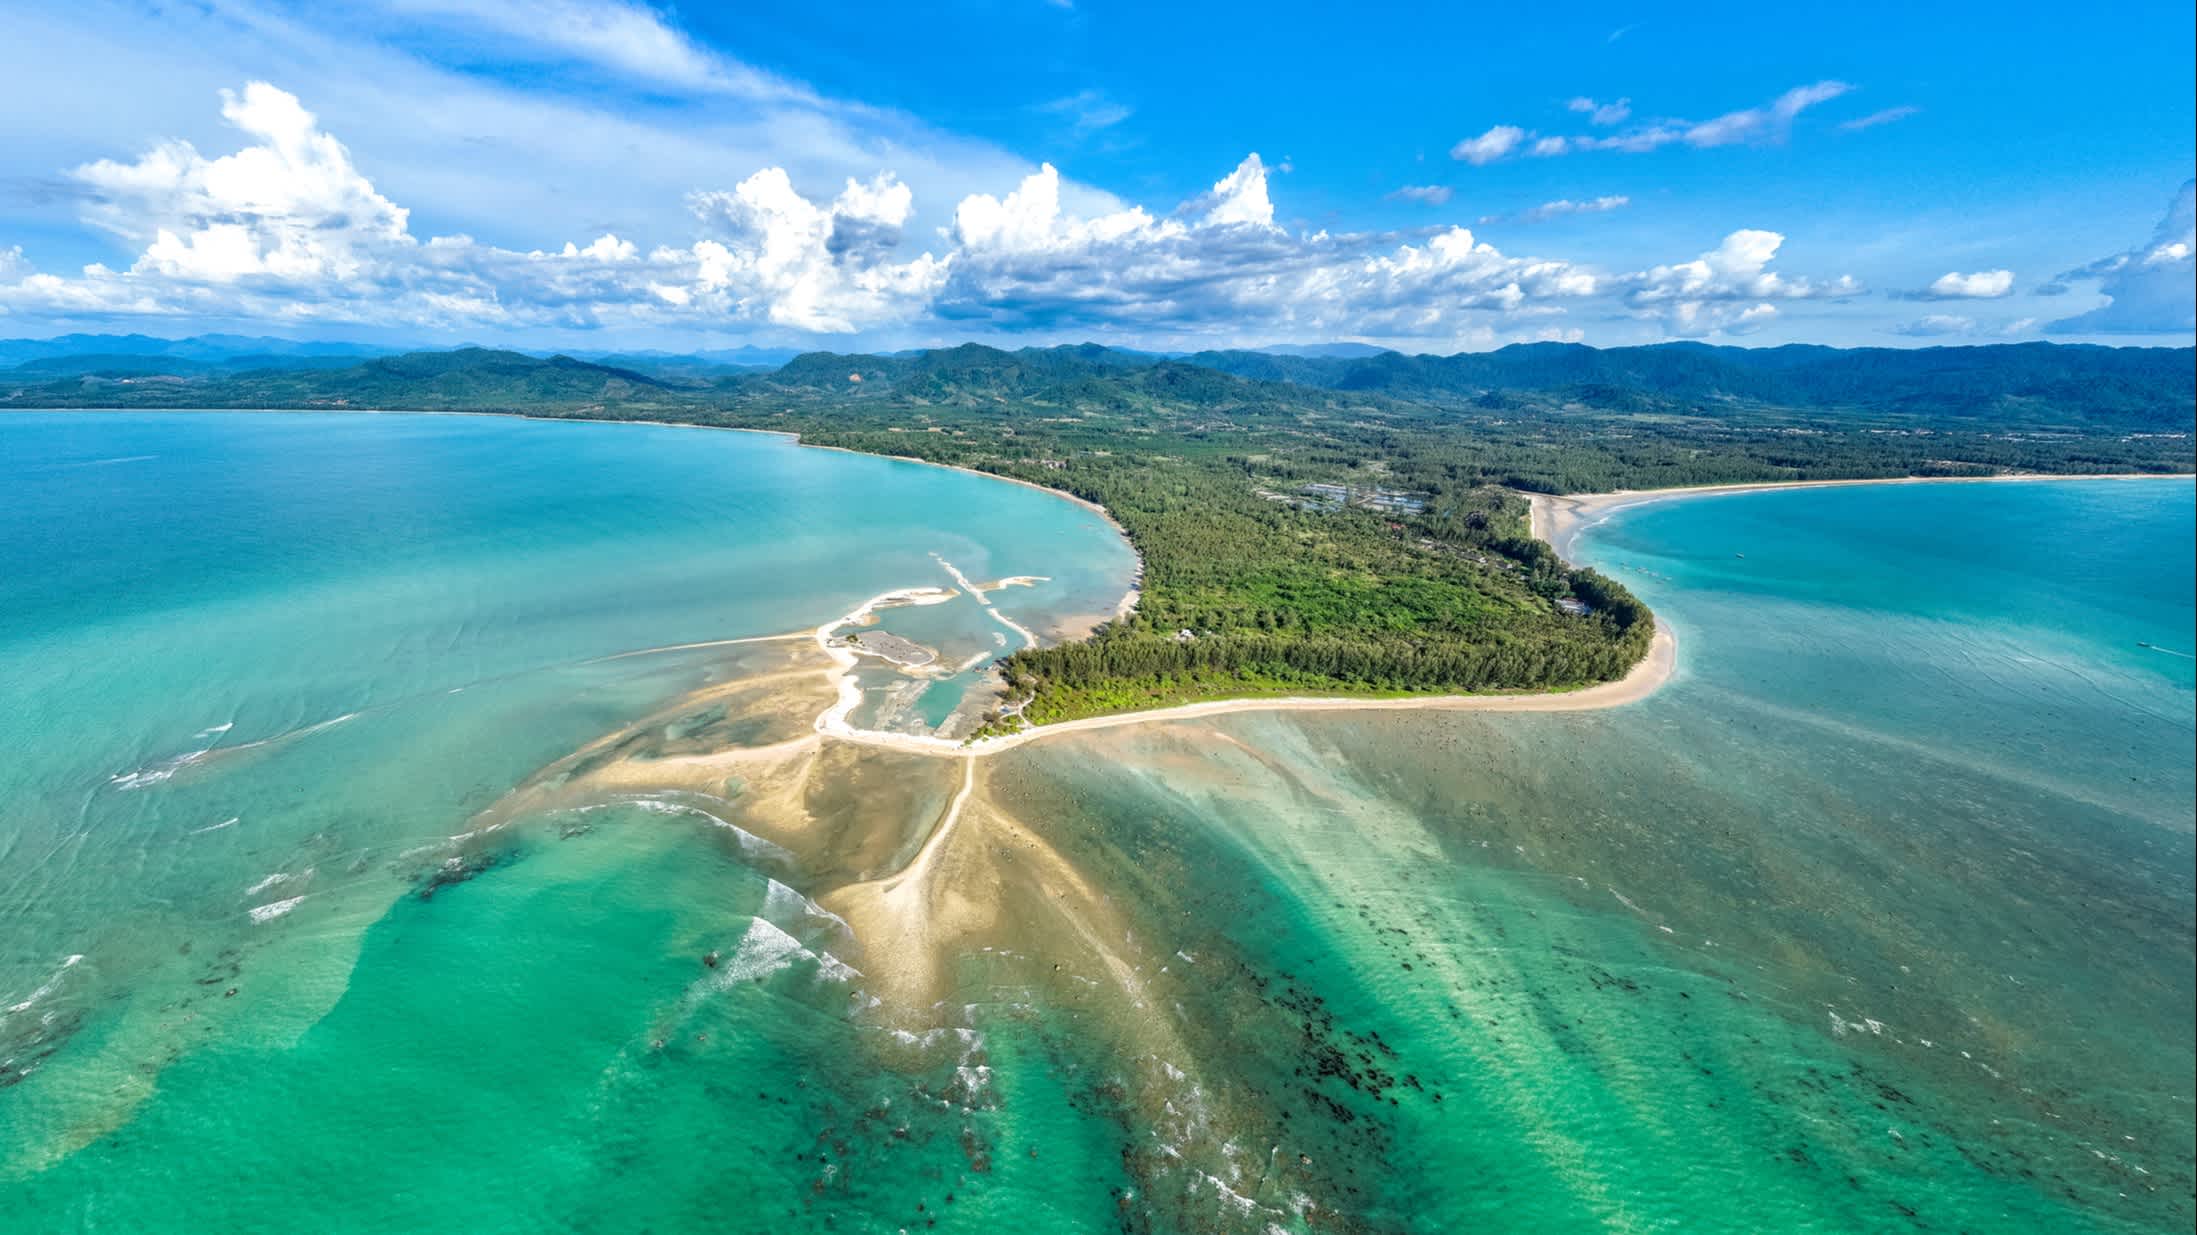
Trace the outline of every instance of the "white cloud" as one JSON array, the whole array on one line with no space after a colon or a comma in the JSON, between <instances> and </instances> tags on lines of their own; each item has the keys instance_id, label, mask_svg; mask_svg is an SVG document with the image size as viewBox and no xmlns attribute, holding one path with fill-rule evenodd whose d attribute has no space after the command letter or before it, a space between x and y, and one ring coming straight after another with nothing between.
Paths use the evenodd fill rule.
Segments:
<instances>
[{"instance_id":1,"label":"white cloud","mask_svg":"<svg viewBox=\"0 0 2197 1235\"><path fill-rule=\"evenodd\" d=\"M2014 272L2005 268L1969 273L1949 272L1932 281L1922 292L1910 294L1910 298L1932 300L1982 299L2001 298L2011 293L2015 279Z\"/></svg>"},{"instance_id":2,"label":"white cloud","mask_svg":"<svg viewBox=\"0 0 2197 1235\"><path fill-rule=\"evenodd\" d=\"M1631 98L1621 98L1613 102L1600 102L1588 96L1572 98L1567 104L1567 110L1586 115L1590 124L1601 128L1621 123L1631 116Z\"/></svg>"},{"instance_id":3,"label":"white cloud","mask_svg":"<svg viewBox=\"0 0 2197 1235\"><path fill-rule=\"evenodd\" d=\"M1932 314L1910 322L1902 323L1891 328L1893 333L1911 337L1939 337L1968 335L1975 332L1977 324L1973 318L1964 315Z\"/></svg>"},{"instance_id":4,"label":"white cloud","mask_svg":"<svg viewBox=\"0 0 2197 1235\"><path fill-rule=\"evenodd\" d=\"M1832 79L1790 89L1765 106L1727 113L1714 119L1685 127L1681 138L1689 145L1704 148L1749 142L1782 140L1794 119L1806 109L1849 92L1852 88L1849 84Z\"/></svg>"},{"instance_id":5,"label":"white cloud","mask_svg":"<svg viewBox=\"0 0 2197 1235\"><path fill-rule=\"evenodd\" d=\"M1805 110L1850 92L1854 88L1846 82L1826 80L1790 89L1768 103L1697 122L1675 119L1661 120L1608 135L1543 136L1514 125L1497 125L1478 137L1459 142L1451 151L1451 157L1481 165L1503 158L1524 146L1528 153L1541 158L1594 150L1643 153L1678 143L1704 149L1740 144L1775 144L1786 139L1794 121ZM1590 123L1599 126L1615 125L1631 115L1629 98L1606 104L1584 96L1568 101L1567 110L1588 115Z\"/></svg>"},{"instance_id":6,"label":"white cloud","mask_svg":"<svg viewBox=\"0 0 2197 1235\"><path fill-rule=\"evenodd\" d=\"M1508 220L1524 223L1533 223L1576 214L1604 213L1623 208L1631 203L1628 195L1606 195L1600 197L1582 200L1561 199L1553 200L1519 212ZM1504 216L1488 216L1479 220L1484 224L1505 221Z\"/></svg>"},{"instance_id":7,"label":"white cloud","mask_svg":"<svg viewBox=\"0 0 2197 1235\"><path fill-rule=\"evenodd\" d=\"M1422 185L1420 186L1405 186L1396 190L1389 195L1391 199L1416 202L1423 204L1437 206L1447 204L1453 196L1453 190L1450 186L1436 185Z\"/></svg>"},{"instance_id":8,"label":"white cloud","mask_svg":"<svg viewBox=\"0 0 2197 1235\"><path fill-rule=\"evenodd\" d=\"M1839 81L1825 81L1790 89L1768 104L1727 113L1701 123L1681 120L1662 121L1606 137L1583 136L1570 139L1573 149L1643 153L1676 143L1704 149L1743 143L1774 143L1785 139L1795 118L1808 108L1847 93L1853 87Z\"/></svg>"},{"instance_id":9,"label":"white cloud","mask_svg":"<svg viewBox=\"0 0 2197 1235\"><path fill-rule=\"evenodd\" d=\"M283 0L225 0L196 4L146 3L142 0L9 0L0 47L0 114L37 115L39 124L0 145L0 179L35 178L119 152L138 153L147 134L183 136L212 152L219 130L204 102L220 88L263 77L302 93L326 129L340 136L383 194L412 208L415 231L489 235L516 248L550 248L607 230L650 239L680 237L689 226L684 197L696 187L723 188L758 167L782 166L799 186L825 186L892 168L916 193L921 227L943 225L954 203L970 192L1011 183L1031 166L1023 156L907 115L772 77L687 39L711 72L643 72L646 61L585 54L462 16L417 15L369 2L302 6ZM1116 208L1119 200L1086 184L1065 181L1063 200L1084 212ZM69 203L55 196L27 214L49 229L64 223ZM579 12L617 8L613 0L562 0ZM91 247L79 241L68 252L72 264L92 259ZM518 10L508 1L490 11L500 22Z\"/></svg>"},{"instance_id":10,"label":"white cloud","mask_svg":"<svg viewBox=\"0 0 2197 1235\"><path fill-rule=\"evenodd\" d=\"M1695 261L1617 275L1564 259L1507 254L1461 227L1360 234L1294 231L1277 224L1268 165L1254 152L1205 192L1163 214L1138 206L1079 206L1054 166L1042 165L1004 195L967 193L926 251L912 252L919 194L888 170L842 179L831 196L803 190L800 175L769 165L725 189L688 194L690 240L650 247L614 230L526 250L455 235L426 237L295 96L255 82L223 106L242 148L211 158L184 141L159 144L134 162L98 161L78 170L91 217L133 246L137 259L121 270L94 263L73 277L33 272L15 249L0 255L0 308L68 319L148 316L303 323L349 323L432 330L636 327L663 331L770 330L779 337L945 328L1240 340L1248 335L1484 340L1570 332L1569 309L1618 297L1635 314L1687 333L1752 330L1775 316L1775 301L1856 291L1850 278L1821 284L1768 270L1782 236L1743 230ZM1531 217L1617 209L1625 197L1545 202Z\"/></svg>"},{"instance_id":11,"label":"white cloud","mask_svg":"<svg viewBox=\"0 0 2197 1235\"><path fill-rule=\"evenodd\" d=\"M2197 179L2182 184L2148 242L2062 274L2038 290L2047 294L2065 293L2071 283L2096 281L2098 292L2109 298L2106 304L2079 315L2055 321L2043 328L2050 334L2171 334L2197 331L2197 258Z\"/></svg>"},{"instance_id":12,"label":"white cloud","mask_svg":"<svg viewBox=\"0 0 2197 1235\"><path fill-rule=\"evenodd\" d=\"M1695 335L1760 327L1776 315L1773 301L1844 297L1859 294L1863 288L1848 275L1825 282L1787 277L1768 268L1786 238L1775 231L1744 229L1729 234L1718 247L1689 262L1658 266L1622 279L1626 303L1642 315L1659 317L1674 334Z\"/></svg>"},{"instance_id":13,"label":"white cloud","mask_svg":"<svg viewBox=\"0 0 2197 1235\"><path fill-rule=\"evenodd\" d=\"M1902 105L1883 109L1867 115L1839 123L1838 128L1843 131L1860 131L1895 122L1919 113L1919 107Z\"/></svg>"},{"instance_id":14,"label":"white cloud","mask_svg":"<svg viewBox=\"0 0 2197 1235\"><path fill-rule=\"evenodd\" d=\"M1476 166L1487 164L1503 157L1517 147L1529 136L1523 128L1507 125L1496 125L1477 137L1460 140L1450 151L1450 157L1457 160L1469 162Z\"/></svg>"},{"instance_id":15,"label":"white cloud","mask_svg":"<svg viewBox=\"0 0 2197 1235\"><path fill-rule=\"evenodd\" d=\"M693 199L697 215L725 224L728 241L699 241L692 250L692 287L671 296L656 294L671 303L818 333L845 333L910 315L935 294L947 275L947 264L926 254L903 264L888 260L912 209L912 193L886 172L866 184L850 179L834 201L821 206L800 195L783 169L771 168L752 174L730 193L701 193ZM687 265L688 255L667 248L653 256L674 277Z\"/></svg>"},{"instance_id":16,"label":"white cloud","mask_svg":"<svg viewBox=\"0 0 2197 1235\"><path fill-rule=\"evenodd\" d=\"M819 101L807 88L740 63L704 47L648 6L615 0L380 0L380 8L414 23L423 20L494 35L500 48L584 62L635 79L693 90L760 99Z\"/></svg>"},{"instance_id":17,"label":"white cloud","mask_svg":"<svg viewBox=\"0 0 2197 1235\"><path fill-rule=\"evenodd\" d=\"M262 274L298 279L327 276L345 280L361 273L384 247L408 244L407 211L380 195L357 169L344 145L323 131L293 95L256 81L240 93L223 91L222 118L257 143L233 154L208 160L186 142L166 142L130 165L102 160L78 169L74 177L95 195L94 221L126 239L147 244L133 270L191 280L225 281Z\"/></svg>"},{"instance_id":18,"label":"white cloud","mask_svg":"<svg viewBox=\"0 0 2197 1235\"><path fill-rule=\"evenodd\" d=\"M1088 89L1039 105L1039 110L1067 118L1075 136L1083 137L1123 123L1133 115L1133 109L1111 98L1102 91Z\"/></svg>"},{"instance_id":19,"label":"white cloud","mask_svg":"<svg viewBox=\"0 0 2197 1235\"><path fill-rule=\"evenodd\" d=\"M1255 151L1232 173L1212 187L1212 207L1206 213L1206 223L1213 225L1245 224L1266 227L1273 225L1273 210L1267 188L1267 171Z\"/></svg>"}]
</instances>

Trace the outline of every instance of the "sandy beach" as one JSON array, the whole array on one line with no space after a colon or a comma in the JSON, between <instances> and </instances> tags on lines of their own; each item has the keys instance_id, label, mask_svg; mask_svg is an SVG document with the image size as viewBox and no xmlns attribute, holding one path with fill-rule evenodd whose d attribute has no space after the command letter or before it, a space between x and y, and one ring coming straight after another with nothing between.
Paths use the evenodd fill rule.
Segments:
<instances>
[{"instance_id":1,"label":"sandy beach","mask_svg":"<svg viewBox=\"0 0 2197 1235\"><path fill-rule=\"evenodd\" d=\"M1673 676L1676 660L1676 641L1669 628L1660 624L1647 654L1623 679L1576 690L1527 693L1377 698L1343 696L1265 697L1207 701L1154 710L1120 713L1037 726L1014 733L966 741L859 729L845 719L859 699L850 675L840 678L841 704L816 719L817 732L843 741L904 752L944 757L985 757L1057 735L1254 711L1368 711L1423 710L1507 712L1550 712L1591 710L1619 706L1646 698ZM836 661L845 653L826 647Z\"/></svg>"},{"instance_id":2,"label":"sandy beach","mask_svg":"<svg viewBox=\"0 0 2197 1235\"><path fill-rule=\"evenodd\" d=\"M2084 474L2011 473L1982 477L1911 477L1743 483L1567 495L1527 494L1531 508L1531 535L1548 542L1563 561L1576 566L1569 550L1579 533L1621 510L1675 499L1722 496L1781 490L1881 485L1953 484L2110 480L2117 481L2164 480L2191 481L2189 474L2110 473Z\"/></svg>"}]
</instances>

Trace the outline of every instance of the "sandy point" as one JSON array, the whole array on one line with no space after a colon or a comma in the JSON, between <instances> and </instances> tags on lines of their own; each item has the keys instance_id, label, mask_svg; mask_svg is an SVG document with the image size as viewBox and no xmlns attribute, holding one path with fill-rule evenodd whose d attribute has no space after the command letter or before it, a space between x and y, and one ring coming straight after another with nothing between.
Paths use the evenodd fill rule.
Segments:
<instances>
[{"instance_id":1,"label":"sandy point","mask_svg":"<svg viewBox=\"0 0 2197 1235\"><path fill-rule=\"evenodd\" d=\"M1563 495L1528 493L1531 535L1547 542L1567 564L1576 565L1571 552L1578 535L1620 511L1663 501L1787 490L1862 486L2090 481L2192 480L2191 473L2005 473L1989 476L1961 477L1921 477L1759 482Z\"/></svg>"},{"instance_id":2,"label":"sandy point","mask_svg":"<svg viewBox=\"0 0 2197 1235\"><path fill-rule=\"evenodd\" d=\"M1153 710L1121 713L1046 724L1003 735L957 742L940 738L857 729L846 723L844 710L836 709L817 720L818 731L834 739L906 752L944 757L985 757L1059 735L1244 712L1283 711L1400 711L1557 712L1594 710L1632 704L1652 694L1673 677L1676 666L1676 638L1668 627L1660 622L1646 655L1620 680L1572 690L1529 693L1371 698L1349 696L1269 697L1209 701Z\"/></svg>"}]
</instances>

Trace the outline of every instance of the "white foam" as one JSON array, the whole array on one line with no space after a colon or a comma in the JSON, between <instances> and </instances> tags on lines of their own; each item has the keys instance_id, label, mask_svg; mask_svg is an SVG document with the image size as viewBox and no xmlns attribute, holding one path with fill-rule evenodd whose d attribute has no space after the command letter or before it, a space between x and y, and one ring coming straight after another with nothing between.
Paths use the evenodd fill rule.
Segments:
<instances>
[{"instance_id":1,"label":"white foam","mask_svg":"<svg viewBox=\"0 0 2197 1235\"><path fill-rule=\"evenodd\" d=\"M968 579L956 566L935 552L932 556L954 580L960 588L968 593L980 604L988 603L988 594Z\"/></svg>"},{"instance_id":2,"label":"white foam","mask_svg":"<svg viewBox=\"0 0 2197 1235\"><path fill-rule=\"evenodd\" d=\"M279 872L267 876L246 890L245 895L252 896L278 885L296 879L301 881L310 878L315 871L309 867L306 871L295 874Z\"/></svg>"},{"instance_id":3,"label":"white foam","mask_svg":"<svg viewBox=\"0 0 2197 1235\"><path fill-rule=\"evenodd\" d=\"M204 759L212 752L212 747L187 752L131 771L116 774L110 777L110 784L121 790L128 791L142 789L167 781L184 769Z\"/></svg>"},{"instance_id":4,"label":"white foam","mask_svg":"<svg viewBox=\"0 0 2197 1235\"><path fill-rule=\"evenodd\" d=\"M65 974L84 959L83 954L73 954L68 956L52 976L22 1001L9 1006L6 1010L8 1014L17 1014L28 1010L56 988Z\"/></svg>"},{"instance_id":5,"label":"white foam","mask_svg":"<svg viewBox=\"0 0 2197 1235\"><path fill-rule=\"evenodd\" d=\"M790 887L774 879L768 879L762 915L783 926L792 927L807 919L823 923L851 936L851 928L846 921Z\"/></svg>"},{"instance_id":6,"label":"white foam","mask_svg":"<svg viewBox=\"0 0 2197 1235\"><path fill-rule=\"evenodd\" d=\"M1038 639L1034 632L1002 614L997 607L988 607L986 611L994 619L1022 636L1026 647L1033 648L1038 646Z\"/></svg>"},{"instance_id":7,"label":"white foam","mask_svg":"<svg viewBox=\"0 0 2197 1235\"><path fill-rule=\"evenodd\" d=\"M233 816L222 821L192 830L186 835L197 835L226 829L237 825L240 821L241 816Z\"/></svg>"},{"instance_id":8,"label":"white foam","mask_svg":"<svg viewBox=\"0 0 2197 1235\"><path fill-rule=\"evenodd\" d=\"M1239 1213L1248 1215L1258 1208L1257 1202L1252 1198L1234 1190L1216 1176L1202 1170L1195 1173L1218 1192L1221 1198Z\"/></svg>"},{"instance_id":9,"label":"white foam","mask_svg":"<svg viewBox=\"0 0 2197 1235\"><path fill-rule=\"evenodd\" d=\"M724 962L719 969L721 983L726 984L762 977L786 968L796 960L813 956L797 939L764 918L752 919L732 958Z\"/></svg>"},{"instance_id":10,"label":"white foam","mask_svg":"<svg viewBox=\"0 0 2197 1235\"><path fill-rule=\"evenodd\" d=\"M307 897L300 895L253 908L249 912L249 917L254 924L262 924L285 915L295 909Z\"/></svg>"},{"instance_id":11,"label":"white foam","mask_svg":"<svg viewBox=\"0 0 2197 1235\"><path fill-rule=\"evenodd\" d=\"M659 814L695 816L733 833L743 856L748 859L764 858L791 864L794 856L781 846L754 834L726 819L692 804L648 795L635 795L620 798L608 805L624 805ZM576 808L574 814L601 808L601 806ZM721 797L714 800L731 804Z\"/></svg>"}]
</instances>

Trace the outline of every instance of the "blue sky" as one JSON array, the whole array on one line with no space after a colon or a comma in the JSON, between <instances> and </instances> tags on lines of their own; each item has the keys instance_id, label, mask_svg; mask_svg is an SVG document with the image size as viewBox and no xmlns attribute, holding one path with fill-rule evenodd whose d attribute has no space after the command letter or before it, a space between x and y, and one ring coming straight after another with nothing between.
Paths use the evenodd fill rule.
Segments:
<instances>
[{"instance_id":1,"label":"blue sky","mask_svg":"<svg viewBox=\"0 0 2197 1235\"><path fill-rule=\"evenodd\" d=\"M903 5L763 3L672 8L598 0L364 0L290 7L264 0L10 2L0 33L0 337L119 330L584 347L895 347L976 339L1012 345L1082 339L1167 348L1361 339L1439 353L1549 337L1609 345L1676 339L1893 345L2037 339L2186 344L2192 340L2193 19L2189 4L2106 6L1639 6L1200 6L998 0Z\"/></svg>"}]
</instances>

